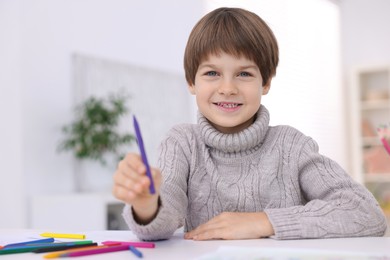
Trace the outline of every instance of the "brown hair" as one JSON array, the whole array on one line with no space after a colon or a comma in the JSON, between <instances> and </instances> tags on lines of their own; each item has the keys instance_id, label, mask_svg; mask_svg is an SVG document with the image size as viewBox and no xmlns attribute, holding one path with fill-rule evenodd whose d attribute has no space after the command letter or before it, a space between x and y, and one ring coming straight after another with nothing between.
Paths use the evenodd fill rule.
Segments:
<instances>
[{"instance_id":1,"label":"brown hair","mask_svg":"<svg viewBox=\"0 0 390 260\"><path fill-rule=\"evenodd\" d=\"M213 54L217 55L223 52L238 57L242 55L256 63L262 75L264 86L276 73L276 69L279 61L278 54L278 47L276 39L273 33L266 23L256 14L240 8L230 8L223 7L214 10L204 16L194 27L189 37L185 51L184 60L185 77L189 85L195 85L195 76L200 63L209 57L208 55Z\"/></svg>"}]
</instances>

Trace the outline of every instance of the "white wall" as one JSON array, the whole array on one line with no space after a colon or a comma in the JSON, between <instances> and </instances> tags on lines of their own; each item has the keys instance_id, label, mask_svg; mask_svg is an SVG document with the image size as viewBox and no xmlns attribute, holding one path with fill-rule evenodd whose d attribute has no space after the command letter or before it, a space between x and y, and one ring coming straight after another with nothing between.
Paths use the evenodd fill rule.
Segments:
<instances>
[{"instance_id":1,"label":"white wall","mask_svg":"<svg viewBox=\"0 0 390 260\"><path fill-rule=\"evenodd\" d=\"M20 41L21 34L20 17L20 0L6 2L0 0L0 105L0 119L1 119L0 132L0 227L17 228L24 224L25 207L26 207L23 181L22 138L22 118L21 87L23 80L21 77L21 64Z\"/></svg>"},{"instance_id":2,"label":"white wall","mask_svg":"<svg viewBox=\"0 0 390 260\"><path fill-rule=\"evenodd\" d=\"M389 48L390 44L390 1L386 0L340 0L342 27L342 40L343 62L346 72L351 68L362 65L390 63L390 52Z\"/></svg>"},{"instance_id":3,"label":"white wall","mask_svg":"<svg viewBox=\"0 0 390 260\"><path fill-rule=\"evenodd\" d=\"M82 0L78 1L60 0L0 0L0 44L1 92L0 100L2 124L0 132L1 143L0 152L2 163L1 172L0 203L1 207L0 220L0 227L21 227L28 226L28 202L30 197L37 194L64 193L73 191L72 169L72 159L70 155L56 153L56 148L60 138L60 128L66 122L70 121L73 103L71 57L74 52L83 53L117 60L128 63L182 74L182 58L186 41L191 28L202 14L202 2L173 0L160 1L110 0Z\"/></svg>"}]
</instances>

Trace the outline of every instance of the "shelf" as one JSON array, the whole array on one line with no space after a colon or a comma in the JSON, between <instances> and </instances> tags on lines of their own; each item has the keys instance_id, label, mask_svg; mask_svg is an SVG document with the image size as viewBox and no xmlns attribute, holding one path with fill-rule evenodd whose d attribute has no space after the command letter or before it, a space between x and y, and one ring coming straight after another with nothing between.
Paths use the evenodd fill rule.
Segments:
<instances>
[{"instance_id":1,"label":"shelf","mask_svg":"<svg viewBox=\"0 0 390 260\"><path fill-rule=\"evenodd\" d=\"M362 138L363 142L362 143L363 147L368 146L381 146L382 144L379 138L380 137L374 136L376 137L364 137Z\"/></svg>"},{"instance_id":2,"label":"shelf","mask_svg":"<svg viewBox=\"0 0 390 260\"><path fill-rule=\"evenodd\" d=\"M363 101L361 104L361 110L364 111L377 110L386 109L390 109L390 100L386 99L385 100L367 101Z\"/></svg>"},{"instance_id":3,"label":"shelf","mask_svg":"<svg viewBox=\"0 0 390 260\"><path fill-rule=\"evenodd\" d=\"M356 68L352 73L349 87L350 93L349 97L350 111L349 115L350 121L350 140L351 170L354 174L355 179L361 183L370 190L377 199L383 209L389 213L390 197L390 158L384 149L377 133L377 127L384 124L387 124L390 118L390 64L385 64L381 66L371 66Z\"/></svg>"},{"instance_id":4,"label":"shelf","mask_svg":"<svg viewBox=\"0 0 390 260\"><path fill-rule=\"evenodd\" d=\"M368 173L364 175L365 181L366 182L385 182L390 184L390 173Z\"/></svg>"}]
</instances>

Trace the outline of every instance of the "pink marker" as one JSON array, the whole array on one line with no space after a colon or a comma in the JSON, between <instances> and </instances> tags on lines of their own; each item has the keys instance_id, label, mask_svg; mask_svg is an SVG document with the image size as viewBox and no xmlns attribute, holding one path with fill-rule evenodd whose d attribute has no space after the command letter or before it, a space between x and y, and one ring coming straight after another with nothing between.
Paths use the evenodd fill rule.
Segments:
<instances>
[{"instance_id":1,"label":"pink marker","mask_svg":"<svg viewBox=\"0 0 390 260\"><path fill-rule=\"evenodd\" d=\"M388 142L385 138L381 138L381 141L384 147L390 156L390 146Z\"/></svg>"},{"instance_id":2,"label":"pink marker","mask_svg":"<svg viewBox=\"0 0 390 260\"><path fill-rule=\"evenodd\" d=\"M115 252L119 251L128 250L128 246L122 245L118 246L112 246L100 248L90 249L77 251L69 252L62 254L59 255L59 257L72 257L85 256L97 254L107 253L111 252Z\"/></svg>"},{"instance_id":3,"label":"pink marker","mask_svg":"<svg viewBox=\"0 0 390 260\"><path fill-rule=\"evenodd\" d=\"M390 156L390 145L388 139L390 139L390 129L388 129L385 125L385 127L377 129L379 137L385 149Z\"/></svg>"},{"instance_id":4,"label":"pink marker","mask_svg":"<svg viewBox=\"0 0 390 260\"><path fill-rule=\"evenodd\" d=\"M155 243L149 242L140 242L122 241L105 241L101 243L104 245L110 246L113 245L118 245L132 246L140 248L155 248Z\"/></svg>"}]
</instances>

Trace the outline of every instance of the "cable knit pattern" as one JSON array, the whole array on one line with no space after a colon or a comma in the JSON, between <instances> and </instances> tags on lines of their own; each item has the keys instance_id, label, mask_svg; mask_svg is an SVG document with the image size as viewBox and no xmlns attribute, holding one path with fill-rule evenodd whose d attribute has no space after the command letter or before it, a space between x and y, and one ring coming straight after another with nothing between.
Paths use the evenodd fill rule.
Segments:
<instances>
[{"instance_id":1,"label":"cable knit pattern","mask_svg":"<svg viewBox=\"0 0 390 260\"><path fill-rule=\"evenodd\" d=\"M318 146L315 141L290 126L269 127L269 113L265 107L261 106L254 123L245 130L234 134L223 134L212 127L202 115L198 113L198 124L184 124L176 126L171 130L161 144L159 166L163 175L163 184L161 188L161 205L155 219L147 225L140 225L135 222L130 205L125 206L123 215L130 228L141 239L148 240L169 239L177 228L184 226L185 230L191 230L222 212L266 212L275 230L274 239L320 238L368 236L382 236L387 228L386 220L382 211L371 193L351 178L337 163L318 153Z\"/></svg>"}]
</instances>

